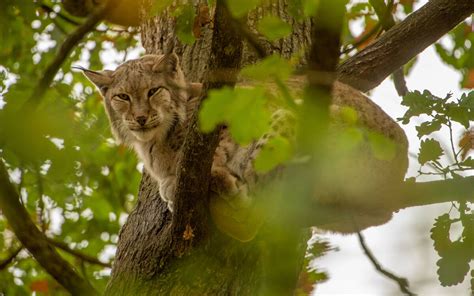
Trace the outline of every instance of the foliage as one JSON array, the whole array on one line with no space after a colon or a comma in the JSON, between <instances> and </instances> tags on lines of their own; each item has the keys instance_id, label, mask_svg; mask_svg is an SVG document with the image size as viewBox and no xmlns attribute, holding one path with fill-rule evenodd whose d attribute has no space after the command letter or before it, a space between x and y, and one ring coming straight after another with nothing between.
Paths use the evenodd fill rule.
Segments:
<instances>
[{"instance_id":1,"label":"foliage","mask_svg":"<svg viewBox=\"0 0 474 296\"><path fill-rule=\"evenodd\" d=\"M401 103L409 108L405 114L400 120L406 125L414 116L424 119L416 128L421 143L417 161L420 163L419 176L426 175L438 175L444 177L460 178L462 173L474 170L474 162L471 157L466 157L471 147L460 147L456 150L453 130L457 127L461 129L469 129L474 118L474 91L462 94L460 98L453 99L450 93L443 98L437 97L426 90L422 92L416 91L407 94ZM431 231L431 237L436 251L441 258L437 261L439 282L444 286L451 286L461 283L470 270L469 264L474 258L474 248L473 241L474 230L473 226L474 216L474 211L469 208L471 204L464 202L452 207L459 213L459 217L455 219L450 218L455 214L446 213L437 218ZM450 150L444 151L441 141L432 136L439 131L444 127L449 131ZM461 222L462 231L458 238L452 241L451 236L451 226L457 222ZM449 155L449 160L441 160L442 155Z\"/></svg>"},{"instance_id":2,"label":"foliage","mask_svg":"<svg viewBox=\"0 0 474 296\"><path fill-rule=\"evenodd\" d=\"M62 66L47 94L35 110L28 109L37 82L56 55L59 45L84 20L68 14L56 0L47 0L34 2L6 0L0 3L0 160L6 163L12 180L21 194L23 204L39 227L48 237L67 244L69 248L110 263L120 228L134 203L140 175L135 155L112 140L100 97L83 76L70 70L72 65L81 64L95 70L120 63L138 48L135 29L118 28L109 24L102 24L77 46ZM227 124L233 137L241 144L247 144L270 132L271 114L278 108L298 113L302 92L292 91L287 82L300 58L296 55L290 62L274 55L241 70L242 79L254 80L254 84L234 89L226 88L211 92L200 113L201 128L208 132L221 123ZM450 95L440 99L427 91L422 93L415 91L404 97L403 104L409 108L401 120L407 124L412 117L422 115L428 118L416 127L422 145L419 152L420 175L429 174L456 178L465 171L474 169L474 160L470 157L462 157L462 150L454 147L453 125L459 125L467 129L474 118L474 91L454 100ZM469 263L473 256L473 214L467 204L458 204L459 218L453 219L448 214L438 217L432 230L433 245L440 256L438 275L443 286L459 283L469 271ZM39 293L61 295L66 293L32 258L26 251L21 251L12 264L0 273L0 294L13 295ZM466 21L450 33L451 48L439 42L435 47L441 59L464 74L463 87L474 87L474 63L472 22ZM376 38L375 34L356 44L380 22L368 1L349 3L342 39L345 48L354 48L344 58L365 47ZM393 155L393 144L385 138L357 127L357 114L346 108L340 118L351 126L342 136L348 139L345 144L356 144L366 137L378 159L390 159ZM293 159L296 149L292 137L277 136L266 143L254 165L260 171L268 171ZM181 5L173 10L172 17L176 19L177 36L183 43L192 44L199 37L196 31L196 20L199 16L191 5ZM82 258L62 250L60 254L99 290L104 289L111 269L89 263ZM286 20L267 15L256 24L259 33L269 41L277 42L293 33ZM0 215L0 260L9 256L19 244L6 220ZM316 10L319 0L290 1L289 13L299 21L307 20ZM233 16L241 17L260 4L261 0L227 1ZM414 0L396 1L397 17L402 18L413 10ZM306 275L304 291L315 282L325 280L325 274L310 269ZM451 147L447 152L433 134L445 128L449 131ZM460 220L463 227L462 235L452 242L449 235L450 226ZM172 2L168 1L154 1L153 13L161 12ZM307 257L307 263L320 254ZM448 155L452 158L451 162L442 157ZM432 171L423 171L428 166Z\"/></svg>"},{"instance_id":3,"label":"foliage","mask_svg":"<svg viewBox=\"0 0 474 296\"><path fill-rule=\"evenodd\" d=\"M100 97L82 75L71 71L71 65L79 63L99 70L106 66L100 57L105 53L116 52L116 62L120 62L138 42L132 30L112 28L102 24L75 48L69 59L65 61L52 86L37 109L31 111L27 106L35 85L47 66L55 56L59 45L69 33L73 31L82 20L67 14L56 1L29 2L25 1L2 1L0 33L1 37L0 53L3 101L5 105L0 109L0 157L7 165L12 178L21 194L23 203L42 231L55 240L65 242L71 248L109 263L118 238L117 234L134 202L140 175L136 168L136 157L126 149L115 144L111 137ZM23 251L6 270L0 272L0 293L16 295L23 295L33 291L57 295L66 294L58 284L36 264L30 255ZM111 269L85 262L78 257L62 251L61 255L69 261L100 290L104 288ZM6 220L0 216L0 260L7 257L17 243ZM55 13L49 12L50 7Z\"/></svg>"}]
</instances>

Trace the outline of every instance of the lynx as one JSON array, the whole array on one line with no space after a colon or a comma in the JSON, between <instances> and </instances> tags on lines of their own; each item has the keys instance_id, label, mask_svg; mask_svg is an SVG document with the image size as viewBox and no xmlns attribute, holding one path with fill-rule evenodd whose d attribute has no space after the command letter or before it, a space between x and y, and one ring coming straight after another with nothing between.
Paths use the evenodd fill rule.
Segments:
<instances>
[{"instance_id":1,"label":"lynx","mask_svg":"<svg viewBox=\"0 0 474 296\"><path fill-rule=\"evenodd\" d=\"M173 197L176 186L177 164L181 156L184 139L190 117L199 105L201 85L187 82L180 67L178 57L173 53L165 55L146 55L138 59L125 62L114 71L105 70L101 71L83 70L88 79L96 85L104 98L105 109L110 121L113 134L118 141L134 149L144 164L146 170L158 184L161 197L168 205L169 210L173 212ZM336 115L341 111L342 106L349 106L357 111L360 123L369 129L385 136L396 144L395 154L391 160L375 159L368 144L362 144L350 158L331 157L327 159L328 174L321 179L327 179L328 188L322 187L317 191L330 193L317 197L323 202L340 205L348 203L357 207L363 205L365 196L376 187L393 180L403 180L407 164L407 139L402 129L375 104L359 92L344 84L336 82L333 93L333 104L330 109L333 118L330 130L336 135L344 123L339 122ZM253 171L252 162L267 139L268 135L246 147L241 147L234 142L225 127L221 132L219 145L215 152L211 172L210 191L216 196L224 197L227 201L242 204L250 202L248 195L259 181L259 176ZM243 234L231 229L241 226L223 225L230 220L225 217L219 217L220 213L214 213L214 220L227 222L216 222L220 229L237 239L246 240L254 236L254 232ZM371 221L358 221L358 227L365 227L386 222L392 214L381 213L380 217L374 216ZM279 133L278 128L288 117L277 111L272 124L273 133ZM346 226L334 225L326 228L342 232L352 232ZM343 188L334 188L337 183L344 184ZM382 197L374 203L384 203ZM329 141L328 146L338 145Z\"/></svg>"},{"instance_id":2,"label":"lynx","mask_svg":"<svg viewBox=\"0 0 474 296\"><path fill-rule=\"evenodd\" d=\"M105 109L110 120L112 132L118 141L134 149L142 161L147 172L158 182L160 194L163 200L167 202L169 210L173 212L173 198L176 185L176 167L181 155L181 150L190 117L198 106L201 84L191 84L186 82L179 64L178 58L175 53L167 55L146 55L138 59L125 62L114 71L105 70L100 72L83 69L84 73L98 88L104 98ZM230 168L228 164L237 148L225 129L221 136L220 144L215 153L212 169L211 191L223 196L234 196L239 195L245 200L248 188L239 175Z\"/></svg>"}]
</instances>

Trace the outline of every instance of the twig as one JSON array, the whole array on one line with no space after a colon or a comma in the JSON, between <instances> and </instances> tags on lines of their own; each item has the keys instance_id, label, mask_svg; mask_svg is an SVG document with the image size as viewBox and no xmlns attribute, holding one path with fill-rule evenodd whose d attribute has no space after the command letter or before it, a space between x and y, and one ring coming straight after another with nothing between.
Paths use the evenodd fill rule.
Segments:
<instances>
[{"instance_id":1,"label":"twig","mask_svg":"<svg viewBox=\"0 0 474 296\"><path fill-rule=\"evenodd\" d=\"M40 170L39 167L36 167L37 186L38 192L38 200L37 215L38 223L42 232L45 233L46 229L46 224L44 221L45 206L43 198L44 191L43 187L43 183Z\"/></svg>"},{"instance_id":2,"label":"twig","mask_svg":"<svg viewBox=\"0 0 474 296\"><path fill-rule=\"evenodd\" d=\"M96 258L92 256L88 255L76 250L71 249L66 243L55 240L51 238L47 237L47 241L52 245L57 248L62 250L80 259L80 260L85 262L110 268L112 264L102 262Z\"/></svg>"},{"instance_id":3,"label":"twig","mask_svg":"<svg viewBox=\"0 0 474 296\"><path fill-rule=\"evenodd\" d=\"M64 14L63 13L54 11L54 9L47 5L43 3L40 6L42 9L49 13L53 13L55 14L62 19L69 23L73 25L78 26L82 25L82 23L75 20Z\"/></svg>"},{"instance_id":4,"label":"twig","mask_svg":"<svg viewBox=\"0 0 474 296\"><path fill-rule=\"evenodd\" d=\"M53 61L49 64L40 80L37 84L28 100L24 103L23 108L24 110L30 108L30 110L34 110L41 101L47 89L48 89L56 74L65 60L76 45L84 38L86 34L93 30L98 23L102 20L107 10L113 6L117 5L116 1L108 1L107 4L99 8L80 26L65 39L58 51Z\"/></svg>"},{"instance_id":5,"label":"twig","mask_svg":"<svg viewBox=\"0 0 474 296\"><path fill-rule=\"evenodd\" d=\"M453 134L452 125L451 121L448 121L446 125L447 126L449 130L449 134L451 151L453 155L455 163L458 167L458 168L462 168L461 167L459 163L458 158L457 156L458 154L456 151L455 146L453 140Z\"/></svg>"},{"instance_id":6,"label":"twig","mask_svg":"<svg viewBox=\"0 0 474 296\"><path fill-rule=\"evenodd\" d=\"M388 271L383 268L374 256L367 246L364 238L360 232L357 232L357 237L358 235L359 242L364 252L371 262L377 271L378 271L387 277L395 281L399 286L401 291L407 295L417 295L409 291L409 284L407 280L407 279L399 277Z\"/></svg>"},{"instance_id":7,"label":"twig","mask_svg":"<svg viewBox=\"0 0 474 296\"><path fill-rule=\"evenodd\" d=\"M0 261L0 270L4 270L9 264L13 262L13 261L17 256L23 248L24 247L18 247L6 258Z\"/></svg>"}]
</instances>

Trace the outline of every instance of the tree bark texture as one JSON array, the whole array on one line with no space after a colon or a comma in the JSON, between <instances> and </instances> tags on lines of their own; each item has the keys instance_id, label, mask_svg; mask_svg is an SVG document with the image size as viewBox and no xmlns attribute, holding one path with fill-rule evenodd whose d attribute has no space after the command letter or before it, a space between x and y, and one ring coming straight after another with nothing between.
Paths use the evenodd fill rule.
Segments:
<instances>
[{"instance_id":1,"label":"tree bark texture","mask_svg":"<svg viewBox=\"0 0 474 296\"><path fill-rule=\"evenodd\" d=\"M253 295L268 288L261 285L262 270L267 262L275 261L273 257L278 255L278 250L266 256L262 244L269 243L258 238L249 243L241 243L222 234L208 220L208 233L203 235L193 227L176 232L172 217L159 195L155 182L145 174L141 183L136 207L130 215L121 232L111 279L105 294L110 295ZM213 22L202 24L199 37L193 45L182 44L176 37L173 18L165 14L142 25L142 41L147 53L158 54L174 51L180 56L182 67L188 80L194 82L205 81L211 56L213 33ZM274 52L289 57L294 52L306 47L310 39L309 22L296 23L287 15L285 1L277 1L257 9L255 13L249 16L249 25L267 14L275 14L294 24L296 29L292 35L279 42L272 43L261 41L269 54ZM279 250L293 256L293 277L281 273L282 280L280 286L289 292L289 287L293 288L297 279L298 271L306 247L307 233L302 234L298 232L289 237L297 247L293 250ZM242 56L242 63L251 63L257 56L244 44ZM189 247L176 242L184 236L188 236ZM196 1L196 9L202 11L206 1ZM210 11L209 19L214 21L215 11ZM187 203L191 203L196 196L187 196ZM301 235L305 235L305 239L301 240ZM271 277L272 273L266 273Z\"/></svg>"}]
</instances>

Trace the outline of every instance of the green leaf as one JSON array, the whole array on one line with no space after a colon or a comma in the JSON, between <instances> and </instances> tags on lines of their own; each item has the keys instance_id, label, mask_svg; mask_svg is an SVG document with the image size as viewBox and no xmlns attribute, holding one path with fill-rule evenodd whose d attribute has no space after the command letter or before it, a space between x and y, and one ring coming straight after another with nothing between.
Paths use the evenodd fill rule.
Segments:
<instances>
[{"instance_id":1,"label":"green leaf","mask_svg":"<svg viewBox=\"0 0 474 296\"><path fill-rule=\"evenodd\" d=\"M317 12L320 2L320 0L302 0L303 9L305 17L306 16L315 16Z\"/></svg>"},{"instance_id":2,"label":"green leaf","mask_svg":"<svg viewBox=\"0 0 474 296\"><path fill-rule=\"evenodd\" d=\"M283 163L289 160L292 154L292 148L290 142L286 138L279 136L272 138L265 144L260 152L254 162L254 167L256 171L261 173L265 173L273 169L278 165Z\"/></svg>"},{"instance_id":3,"label":"green leaf","mask_svg":"<svg viewBox=\"0 0 474 296\"><path fill-rule=\"evenodd\" d=\"M234 16L239 18L245 16L249 11L253 9L259 4L261 0L241 0L237 1L233 0L235 1L226 1L229 8L229 9Z\"/></svg>"},{"instance_id":4,"label":"green leaf","mask_svg":"<svg viewBox=\"0 0 474 296\"><path fill-rule=\"evenodd\" d=\"M418 138L420 138L424 136L429 135L434 132L440 130L442 126L442 122L439 120L434 120L430 122L424 122L417 126L416 129L418 133Z\"/></svg>"},{"instance_id":5,"label":"green leaf","mask_svg":"<svg viewBox=\"0 0 474 296\"><path fill-rule=\"evenodd\" d=\"M474 159L470 158L472 157L467 157L467 158L459 164L462 166L474 168Z\"/></svg>"},{"instance_id":6,"label":"green leaf","mask_svg":"<svg viewBox=\"0 0 474 296\"><path fill-rule=\"evenodd\" d=\"M419 161L422 165L430 161L435 161L439 159L443 154L443 150L440 145L439 142L434 139L429 139L422 141L420 145L420 150L418 155L418 159Z\"/></svg>"},{"instance_id":7,"label":"green leaf","mask_svg":"<svg viewBox=\"0 0 474 296\"><path fill-rule=\"evenodd\" d=\"M195 14L195 8L191 5L183 5L176 10L174 14L177 17L176 22L176 33L180 41L186 44L193 44L195 40L193 33L193 29Z\"/></svg>"},{"instance_id":8,"label":"green leaf","mask_svg":"<svg viewBox=\"0 0 474 296\"><path fill-rule=\"evenodd\" d=\"M241 88L231 89L227 87L217 90L213 90L209 92L209 97L204 101L202 109L199 115L199 120L202 131L209 132L216 127L217 124L222 123L228 124L230 132L235 140L239 143L244 145L249 143L253 140L260 138L263 134L269 130L269 125L271 117L266 107L267 100L264 89L260 88Z\"/></svg>"},{"instance_id":9,"label":"green leaf","mask_svg":"<svg viewBox=\"0 0 474 296\"><path fill-rule=\"evenodd\" d=\"M257 26L259 32L266 36L270 41L274 41L283 38L287 36L291 33L291 26L278 17L272 15L268 15L263 18L259 22Z\"/></svg>"},{"instance_id":10,"label":"green leaf","mask_svg":"<svg viewBox=\"0 0 474 296\"><path fill-rule=\"evenodd\" d=\"M468 273L470 269L469 263L471 258L470 249L469 247L461 242L458 241L453 243L447 250L443 257L437 261L438 269L437 273L442 286L449 286L456 285L462 282Z\"/></svg>"},{"instance_id":11,"label":"green leaf","mask_svg":"<svg viewBox=\"0 0 474 296\"><path fill-rule=\"evenodd\" d=\"M292 73L292 69L291 65L289 61L277 55L272 55L252 65L246 66L241 72L242 76L250 79L254 79L260 81L266 81L276 79L283 81L287 80Z\"/></svg>"},{"instance_id":12,"label":"green leaf","mask_svg":"<svg viewBox=\"0 0 474 296\"><path fill-rule=\"evenodd\" d=\"M392 160L396 155L397 149L396 145L394 141L383 135L379 133L373 132L368 132L368 139L373 153L376 158L382 160Z\"/></svg>"},{"instance_id":13,"label":"green leaf","mask_svg":"<svg viewBox=\"0 0 474 296\"><path fill-rule=\"evenodd\" d=\"M402 105L407 106L409 109L404 116L407 120L413 116L417 116L423 114L431 114L432 110L432 107L435 102L432 95L429 91L425 90L422 94L418 91L411 92L404 96L402 100Z\"/></svg>"},{"instance_id":14,"label":"green leaf","mask_svg":"<svg viewBox=\"0 0 474 296\"><path fill-rule=\"evenodd\" d=\"M350 126L357 124L358 120L358 116L357 112L354 108L347 106L342 106L340 109L338 114L339 114L343 122Z\"/></svg>"},{"instance_id":15,"label":"green leaf","mask_svg":"<svg viewBox=\"0 0 474 296\"><path fill-rule=\"evenodd\" d=\"M466 108L458 106L458 104L454 103L450 103L445 106L447 107L446 114L448 116L454 121L455 121L461 124L467 129L469 128L469 110Z\"/></svg>"}]
</instances>

